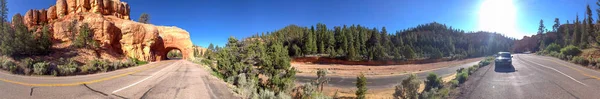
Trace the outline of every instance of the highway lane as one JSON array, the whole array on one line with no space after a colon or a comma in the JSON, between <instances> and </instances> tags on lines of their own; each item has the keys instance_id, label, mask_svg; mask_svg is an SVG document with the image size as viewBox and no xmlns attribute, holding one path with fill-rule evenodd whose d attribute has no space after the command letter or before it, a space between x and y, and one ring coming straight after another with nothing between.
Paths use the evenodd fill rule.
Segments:
<instances>
[{"instance_id":1,"label":"highway lane","mask_svg":"<svg viewBox=\"0 0 600 99\"><path fill-rule=\"evenodd\" d=\"M408 74L404 74L400 75L382 76L367 77L367 88L372 89L379 89L392 88L396 85L400 84L402 80L408 77ZM429 71L426 71L415 73L418 77L420 79L425 79L428 74L431 73L435 73L442 76L446 76L450 75L455 74L457 69L462 68L467 68L476 64L478 64L478 62L473 62L469 63L460 65L447 67ZM340 76L329 76L327 77L331 80L325 85L330 87L347 88L355 88L356 76L352 77ZM309 76L297 75L296 78L296 82L299 83L308 83L314 81L315 78L316 80L316 73L315 76Z\"/></svg>"},{"instance_id":2,"label":"highway lane","mask_svg":"<svg viewBox=\"0 0 600 99\"><path fill-rule=\"evenodd\" d=\"M600 95L600 78L600 72L554 58L529 54L515 54L513 60L513 67L505 66L494 66L496 65L481 68L469 78L469 79L462 87L462 92L458 98L477 99L597 99Z\"/></svg>"},{"instance_id":3,"label":"highway lane","mask_svg":"<svg viewBox=\"0 0 600 99\"><path fill-rule=\"evenodd\" d=\"M21 99L26 98L41 99L58 98L62 99L67 98L87 99L110 98L138 98L161 99L188 99L192 98L197 99L229 99L236 98L224 82L210 75L210 73L200 66L184 60L168 60L130 68L104 73L65 77L42 77L14 75L3 72L0 73L0 98L5 99Z\"/></svg>"}]
</instances>

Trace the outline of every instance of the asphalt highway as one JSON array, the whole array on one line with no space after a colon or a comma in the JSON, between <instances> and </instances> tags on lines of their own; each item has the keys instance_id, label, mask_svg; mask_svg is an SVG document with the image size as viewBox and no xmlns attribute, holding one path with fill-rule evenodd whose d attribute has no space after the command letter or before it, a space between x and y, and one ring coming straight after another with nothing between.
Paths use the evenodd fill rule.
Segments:
<instances>
[{"instance_id":1,"label":"asphalt highway","mask_svg":"<svg viewBox=\"0 0 600 99\"><path fill-rule=\"evenodd\" d=\"M512 66L498 66L494 65L482 68L472 75L466 83L462 87L462 92L458 98L461 99L598 99L600 96L600 72L590 69L552 57L540 56L529 54L514 54Z\"/></svg>"},{"instance_id":2,"label":"asphalt highway","mask_svg":"<svg viewBox=\"0 0 600 99\"><path fill-rule=\"evenodd\" d=\"M196 64L183 60L168 60L110 72L87 75L60 77L51 77L29 76L15 75L4 72L0 72L0 98L3 99L100 99L110 98L115 99L123 98L130 99L128 98L163 99L232 99L236 98L224 82L213 76L202 67Z\"/></svg>"}]
</instances>

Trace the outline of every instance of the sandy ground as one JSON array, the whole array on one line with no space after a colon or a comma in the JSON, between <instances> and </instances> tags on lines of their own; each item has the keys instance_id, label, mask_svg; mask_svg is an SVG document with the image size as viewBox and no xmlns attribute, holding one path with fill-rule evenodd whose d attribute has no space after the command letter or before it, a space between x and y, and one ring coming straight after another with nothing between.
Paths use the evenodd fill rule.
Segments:
<instances>
[{"instance_id":1,"label":"sandy ground","mask_svg":"<svg viewBox=\"0 0 600 99\"><path fill-rule=\"evenodd\" d=\"M367 76L382 76L397 75L401 75L405 74L409 72L421 72L433 70L445 67L452 66L474 62L482 60L484 58L472 58L468 59L460 60L441 62L422 64L417 64L397 65L377 66L355 65L350 65L328 64L315 64L303 63L293 62L290 64L298 70L297 75L306 75L315 76L317 69L328 69L328 76L332 75L333 76L343 76L354 77L359 74L363 73Z\"/></svg>"}]
</instances>

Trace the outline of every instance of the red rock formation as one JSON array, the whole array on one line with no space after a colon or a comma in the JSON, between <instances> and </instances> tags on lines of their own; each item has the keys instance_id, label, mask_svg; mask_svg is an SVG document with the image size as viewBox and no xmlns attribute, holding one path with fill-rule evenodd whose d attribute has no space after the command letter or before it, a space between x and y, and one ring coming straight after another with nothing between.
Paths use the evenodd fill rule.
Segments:
<instances>
[{"instance_id":1,"label":"red rock formation","mask_svg":"<svg viewBox=\"0 0 600 99\"><path fill-rule=\"evenodd\" d=\"M178 49L182 52L184 59L192 58L193 45L188 32L182 29L175 27L156 26L149 24L138 23L129 19L130 8L127 3L116 0L57 0L56 5L51 7L47 10L29 10L24 17L24 23L30 28L38 26L42 23L47 23L51 25L52 38L61 42L71 43L71 38L79 34L70 34L78 30L68 30L73 23L77 28L84 24L88 24L93 33L93 37L101 46L100 50L113 51L124 54L126 56L148 61L157 61L165 59L169 50Z\"/></svg>"}]
</instances>

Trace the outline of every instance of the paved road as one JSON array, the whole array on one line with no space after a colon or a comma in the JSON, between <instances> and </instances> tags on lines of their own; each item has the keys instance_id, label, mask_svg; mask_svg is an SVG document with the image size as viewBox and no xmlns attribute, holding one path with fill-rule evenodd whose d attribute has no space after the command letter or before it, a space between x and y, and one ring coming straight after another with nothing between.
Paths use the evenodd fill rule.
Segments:
<instances>
[{"instance_id":1,"label":"paved road","mask_svg":"<svg viewBox=\"0 0 600 99\"><path fill-rule=\"evenodd\" d=\"M600 96L600 72L554 58L550 57L540 56L528 54L515 54L513 60L513 64L514 68L503 66L490 66L479 69L463 86L459 99L543 99L598 99Z\"/></svg>"},{"instance_id":2,"label":"paved road","mask_svg":"<svg viewBox=\"0 0 600 99\"><path fill-rule=\"evenodd\" d=\"M408 76L409 75L405 74L403 75L399 75L376 77L367 77L367 87L370 89L379 89L392 88L396 85L400 84L402 80L408 77ZM452 66L438 69L435 70L416 73L419 79L425 79L426 76L430 73L435 73L442 76L447 76L453 74L455 74L457 69L462 68L467 68L476 64L478 64L478 62L473 62L469 63L456 66ZM330 82L325 86L344 88L355 88L356 78L356 77L333 76L332 76L329 76ZM307 76L297 75L296 78L296 82L299 83L306 83L314 81L315 78L316 80L316 73L315 76Z\"/></svg>"},{"instance_id":3,"label":"paved road","mask_svg":"<svg viewBox=\"0 0 600 99\"><path fill-rule=\"evenodd\" d=\"M64 77L40 77L13 75L5 72L0 72L0 99L44 99L48 98L57 99L76 99L121 98L135 98L164 99L234 99L233 93L228 88L226 84L220 80L210 75L205 69L200 66L184 60L168 60L130 68L114 71L112 72L87 75Z\"/></svg>"}]
</instances>

